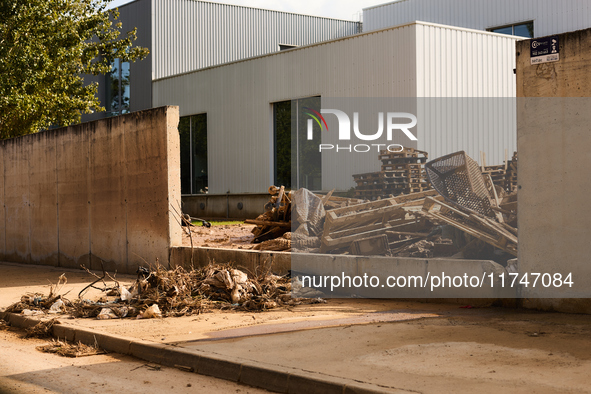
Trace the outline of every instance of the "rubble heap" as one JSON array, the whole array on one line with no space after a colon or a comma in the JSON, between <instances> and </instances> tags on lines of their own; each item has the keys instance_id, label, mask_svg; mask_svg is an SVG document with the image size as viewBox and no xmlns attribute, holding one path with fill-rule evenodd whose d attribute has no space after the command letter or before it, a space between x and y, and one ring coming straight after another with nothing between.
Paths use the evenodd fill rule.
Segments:
<instances>
[{"instance_id":1,"label":"rubble heap","mask_svg":"<svg viewBox=\"0 0 591 394\"><path fill-rule=\"evenodd\" d=\"M286 193L284 185L278 188L275 186L270 186L268 190L271 197L269 201L264 207L265 212L253 220L249 219L245 220L245 223L257 225L252 231L255 237L252 243L259 243L270 240L274 240L282 236L286 233L291 231L291 192ZM277 243L273 243L273 245L264 245L269 246L276 245L280 249L271 249L263 248L266 250L287 250L291 248L290 242L281 241L281 244ZM282 238L286 241L290 241L290 237Z\"/></svg>"},{"instance_id":2,"label":"rubble heap","mask_svg":"<svg viewBox=\"0 0 591 394\"><path fill-rule=\"evenodd\" d=\"M424 166L434 189L420 191L333 209L327 209L320 241L320 247L316 250L293 250L336 254L379 255L414 257L495 258L499 256L494 249L499 249L504 252L498 260L505 261L517 255L517 192L507 194L502 177L499 182L503 187L496 186L490 173L482 173L480 166L463 152L457 152L429 162ZM510 163L516 163L516 155Z\"/></svg>"},{"instance_id":3,"label":"rubble heap","mask_svg":"<svg viewBox=\"0 0 591 394\"><path fill-rule=\"evenodd\" d=\"M505 192L510 193L515 192L517 185L517 152L515 152L510 160L505 160L503 165L486 166L484 163L482 166L482 173L485 175L489 175L495 185L501 187ZM483 158L483 164L484 162L484 156Z\"/></svg>"},{"instance_id":4,"label":"rubble heap","mask_svg":"<svg viewBox=\"0 0 591 394\"><path fill-rule=\"evenodd\" d=\"M485 166L483 155L481 167L463 151L444 156L426 163L428 153L411 148L404 148L403 152L380 151L381 171L376 173L353 175L358 185L354 193L365 200L331 196L334 190L325 195L316 195L305 189L287 192L284 187L271 186L269 190L272 197L265 207L266 211L255 220L245 221L257 225L253 232L256 236L254 249L261 250L363 255L382 255L406 257L424 257L483 258L503 262L517 255L517 203L516 182L517 154L500 166Z\"/></svg>"},{"instance_id":5,"label":"rubble heap","mask_svg":"<svg viewBox=\"0 0 591 394\"><path fill-rule=\"evenodd\" d=\"M39 293L22 295L21 301L8 307L6 312L32 315L50 313L68 313L76 317L107 319L131 317L144 318L193 315L212 309L223 309L257 311L262 311L286 305L291 306L306 303L324 302L319 299L292 298L292 287L291 278L287 276L278 276L266 271L253 276L229 265L212 264L199 269L186 270L180 267L170 270L160 267L150 271L141 271L136 282L129 288L122 286L114 279L115 286L110 288L105 287L106 294L97 301L82 299L71 301L60 295L52 288L48 296ZM299 287L293 291L293 297L309 292L310 289Z\"/></svg>"}]
</instances>

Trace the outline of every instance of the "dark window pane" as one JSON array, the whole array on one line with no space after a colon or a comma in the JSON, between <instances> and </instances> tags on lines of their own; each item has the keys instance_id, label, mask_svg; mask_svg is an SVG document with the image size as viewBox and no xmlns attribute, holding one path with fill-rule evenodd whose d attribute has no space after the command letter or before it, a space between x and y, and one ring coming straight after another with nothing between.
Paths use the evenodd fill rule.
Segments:
<instances>
[{"instance_id":1,"label":"dark window pane","mask_svg":"<svg viewBox=\"0 0 591 394\"><path fill-rule=\"evenodd\" d=\"M121 62L121 85L120 89L121 99L121 113L129 113L130 99L130 62Z\"/></svg>"},{"instance_id":2,"label":"dark window pane","mask_svg":"<svg viewBox=\"0 0 591 394\"><path fill-rule=\"evenodd\" d=\"M181 117L178 128L180 137L180 157L181 165L180 169L181 175L181 194L191 194L191 182L190 143L190 117Z\"/></svg>"},{"instance_id":3,"label":"dark window pane","mask_svg":"<svg viewBox=\"0 0 591 394\"><path fill-rule=\"evenodd\" d=\"M512 35L513 33L513 28L512 26L509 26L505 27L498 28L491 30L493 32L503 34Z\"/></svg>"},{"instance_id":4,"label":"dark window pane","mask_svg":"<svg viewBox=\"0 0 591 394\"><path fill-rule=\"evenodd\" d=\"M290 100L282 102L274 103L273 107L274 111L274 134L275 160L274 177L276 186L284 186L290 189L292 186L292 176L291 172L292 166L292 104Z\"/></svg>"},{"instance_id":5,"label":"dark window pane","mask_svg":"<svg viewBox=\"0 0 591 394\"><path fill-rule=\"evenodd\" d=\"M110 75L110 79L109 92L110 90L109 99L109 103L108 110L110 110L113 116L119 114L120 108L119 100L120 100L119 90L120 84L120 74L119 59L115 59L113 63Z\"/></svg>"},{"instance_id":6,"label":"dark window pane","mask_svg":"<svg viewBox=\"0 0 591 394\"><path fill-rule=\"evenodd\" d=\"M281 44L279 44L279 48L281 52L282 51L292 49L298 47L297 45Z\"/></svg>"},{"instance_id":7,"label":"dark window pane","mask_svg":"<svg viewBox=\"0 0 591 394\"><path fill-rule=\"evenodd\" d=\"M319 144L321 144L321 128L316 119L322 124L322 120L317 116L316 112L320 113L321 107L321 97L312 97L298 100L298 137L299 143L298 147L299 165L299 178L298 187L303 187L315 191L322 190L321 177L321 154L319 151ZM311 126L313 139L308 141L308 127Z\"/></svg>"},{"instance_id":8,"label":"dark window pane","mask_svg":"<svg viewBox=\"0 0 591 394\"><path fill-rule=\"evenodd\" d=\"M193 169L192 173L193 179L193 194L200 194L207 193L208 189L207 144L207 114L200 114L198 115L191 116L193 153L192 160Z\"/></svg>"},{"instance_id":9,"label":"dark window pane","mask_svg":"<svg viewBox=\"0 0 591 394\"><path fill-rule=\"evenodd\" d=\"M533 22L517 25L515 25L514 30L514 35L523 37L532 38L533 38Z\"/></svg>"}]
</instances>

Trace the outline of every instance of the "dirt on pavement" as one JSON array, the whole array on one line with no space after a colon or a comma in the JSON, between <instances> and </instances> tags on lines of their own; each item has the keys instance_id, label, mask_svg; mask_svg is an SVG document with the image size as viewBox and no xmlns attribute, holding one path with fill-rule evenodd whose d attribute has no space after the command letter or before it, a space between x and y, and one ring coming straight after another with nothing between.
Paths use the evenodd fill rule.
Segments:
<instances>
[{"instance_id":1,"label":"dirt on pavement","mask_svg":"<svg viewBox=\"0 0 591 394\"><path fill-rule=\"evenodd\" d=\"M104 332L216 354L248 360L270 368L279 367L316 373L333 378L343 377L381 387L411 392L434 393L474 392L485 393L509 392L528 393L591 392L588 376L591 369L591 316L486 307L460 308L467 305L426 303L397 300L329 299L326 304L305 305L262 312L213 311L195 316L160 319L125 319L105 320L60 318L64 324L90 328ZM5 307L28 291L47 291L48 278L55 280L65 270L72 298L90 279L85 272L55 268L1 263L0 271L0 307ZM121 280L131 282L134 277L121 276ZM10 354L6 360L16 359Z\"/></svg>"},{"instance_id":2,"label":"dirt on pavement","mask_svg":"<svg viewBox=\"0 0 591 394\"><path fill-rule=\"evenodd\" d=\"M457 307L441 306L433 309L439 316L408 321L375 323L366 325L346 325L318 330L307 330L271 335L235 338L218 341L195 341L181 346L285 367L302 368L332 376L340 376L388 388L424 393L496 393L501 392L524 393L575 393L591 392L591 386L588 375L591 370L591 316L544 313L489 308L461 310ZM411 310L420 310L421 305L410 304ZM402 306L394 301L392 306Z\"/></svg>"},{"instance_id":3,"label":"dirt on pavement","mask_svg":"<svg viewBox=\"0 0 591 394\"><path fill-rule=\"evenodd\" d=\"M230 248L233 249L250 249L254 246L251 242L255 238L251 231L256 226L242 223L235 223L233 224L226 224L214 225L209 228L200 225L192 226L191 229L192 242L194 247ZM191 238L185 228L183 231L182 246L191 247Z\"/></svg>"},{"instance_id":4,"label":"dirt on pavement","mask_svg":"<svg viewBox=\"0 0 591 394\"><path fill-rule=\"evenodd\" d=\"M2 353L0 360L0 393L25 393L29 394L46 393L98 393L102 394L117 393L136 394L169 392L180 393L193 393L197 392L251 394L268 393L268 391L250 387L227 381L153 364L127 356L116 354L97 355L77 358L66 358L51 354L42 353L35 348L44 345L49 341L34 338L22 339L23 331L14 328L4 329L0 328L0 346Z\"/></svg>"}]
</instances>

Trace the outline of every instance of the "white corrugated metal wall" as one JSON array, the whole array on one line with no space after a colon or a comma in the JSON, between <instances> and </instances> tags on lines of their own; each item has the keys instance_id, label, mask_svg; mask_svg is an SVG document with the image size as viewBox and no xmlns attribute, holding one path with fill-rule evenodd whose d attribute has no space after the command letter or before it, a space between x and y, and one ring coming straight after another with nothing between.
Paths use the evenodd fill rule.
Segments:
<instances>
[{"instance_id":1,"label":"white corrugated metal wall","mask_svg":"<svg viewBox=\"0 0 591 394\"><path fill-rule=\"evenodd\" d=\"M224 193L264 192L272 181L272 118L270 110L273 102L320 95L324 98L364 97L368 98L405 97L414 98L425 94L443 79L449 78L459 64L463 65L466 74L474 76L463 90L454 91L455 97L481 96L483 92L479 86L486 83L496 88L489 94L515 91L514 82L505 75L513 70L502 70L485 67L482 71L474 69L479 65L460 56L456 46L471 35L484 52L506 50L508 59L514 52L497 44L508 39L499 35L448 28L438 34L430 34L431 30L443 28L420 22L359 35L206 69L182 75L153 81L154 106L179 105L181 116L203 113L208 115L208 154L209 190L211 194ZM323 190L343 189L343 185L354 186L351 174L378 170L378 163L376 153L368 153L343 162L338 156L323 155ZM443 46L449 55L449 62L435 57L429 60L430 68L426 69L425 52ZM451 81L447 90L438 90L443 97L453 93L455 82ZM462 132L470 132L470 127L450 131L450 138L456 138ZM330 136L323 135L323 143L329 142ZM457 139L459 146L456 150L462 149L463 140ZM493 143L498 135L487 136ZM419 133L419 140L428 139ZM432 133L427 126L424 133ZM514 86L500 87L501 83ZM423 65L418 64L420 58Z\"/></svg>"},{"instance_id":2,"label":"white corrugated metal wall","mask_svg":"<svg viewBox=\"0 0 591 394\"><path fill-rule=\"evenodd\" d=\"M273 150L271 142L272 128L271 106L273 102L320 95L324 97L416 97L415 65L415 25L410 25L380 32L355 36L202 70L153 82L154 106L179 105L181 116L207 112L208 122L208 164L209 192L213 194L231 192L264 192L272 181L271 159ZM323 188L350 183L352 171L323 163ZM367 163L361 165L374 169L377 155L357 158ZM349 166L359 167L359 163L349 162Z\"/></svg>"},{"instance_id":3,"label":"white corrugated metal wall","mask_svg":"<svg viewBox=\"0 0 591 394\"><path fill-rule=\"evenodd\" d=\"M359 33L359 24L354 22L267 10L201 1L187 0L152 0L152 43L153 79L161 78L238 60L279 51L278 44L285 44L301 46L351 35Z\"/></svg>"},{"instance_id":4,"label":"white corrugated metal wall","mask_svg":"<svg viewBox=\"0 0 591 394\"><path fill-rule=\"evenodd\" d=\"M591 27L591 2L587 0L402 0L364 9L363 14L364 30L369 31L407 23L417 20L442 24L482 30L521 22L534 21L534 36L538 37L583 29Z\"/></svg>"},{"instance_id":5,"label":"white corrugated metal wall","mask_svg":"<svg viewBox=\"0 0 591 394\"><path fill-rule=\"evenodd\" d=\"M510 159L516 148L516 81L514 73L515 63L515 42L521 38L433 24L418 24L417 29L417 96L423 99L418 100L419 135L418 148L429 152L431 159L463 149L478 162L481 151L485 152L487 165L501 164L505 158L505 148Z\"/></svg>"}]
</instances>

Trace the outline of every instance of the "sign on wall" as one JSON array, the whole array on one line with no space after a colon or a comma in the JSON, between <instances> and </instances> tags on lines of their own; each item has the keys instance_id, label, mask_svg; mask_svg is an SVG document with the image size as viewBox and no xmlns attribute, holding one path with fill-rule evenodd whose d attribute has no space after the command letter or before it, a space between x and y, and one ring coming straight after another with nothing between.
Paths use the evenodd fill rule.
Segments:
<instances>
[{"instance_id":1,"label":"sign on wall","mask_svg":"<svg viewBox=\"0 0 591 394\"><path fill-rule=\"evenodd\" d=\"M534 39L530 41L530 51L531 63L532 65L550 62L554 62L559 61L559 38L556 34L555 36L546 37L544 38Z\"/></svg>"}]
</instances>

